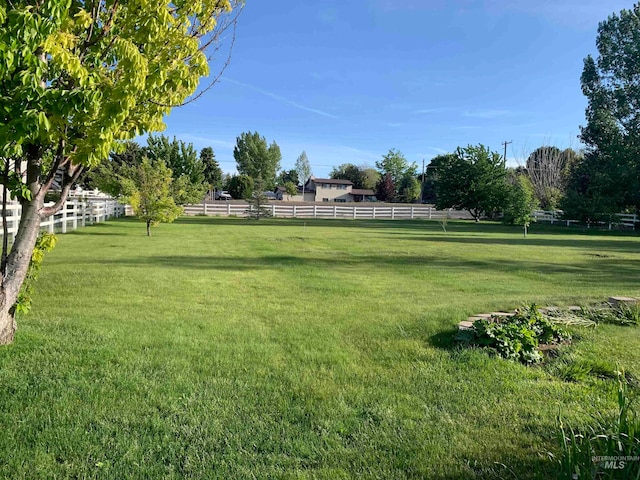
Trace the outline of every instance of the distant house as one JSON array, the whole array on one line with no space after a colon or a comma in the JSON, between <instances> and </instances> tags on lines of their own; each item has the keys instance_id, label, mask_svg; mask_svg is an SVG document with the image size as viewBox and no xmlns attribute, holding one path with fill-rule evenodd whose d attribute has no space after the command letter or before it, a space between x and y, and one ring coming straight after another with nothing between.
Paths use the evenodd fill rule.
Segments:
<instances>
[{"instance_id":1,"label":"distant house","mask_svg":"<svg viewBox=\"0 0 640 480\"><path fill-rule=\"evenodd\" d=\"M358 189L354 189L352 181L339 179L328 179L316 178L312 176L307 182L304 187L304 199L302 195L302 187L299 187L299 194L289 198L293 201L299 201L339 203L371 201L376 201L374 190ZM283 187L277 187L276 194L281 199L288 199Z\"/></svg>"}]
</instances>

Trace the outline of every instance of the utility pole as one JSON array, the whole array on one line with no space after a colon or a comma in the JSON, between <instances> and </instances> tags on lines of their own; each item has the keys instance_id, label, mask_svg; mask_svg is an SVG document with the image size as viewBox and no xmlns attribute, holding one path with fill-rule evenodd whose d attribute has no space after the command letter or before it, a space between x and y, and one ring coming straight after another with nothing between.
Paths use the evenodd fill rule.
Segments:
<instances>
[{"instance_id":1,"label":"utility pole","mask_svg":"<svg viewBox=\"0 0 640 480\"><path fill-rule=\"evenodd\" d=\"M423 197L424 193L425 175L425 161L423 157L422 164L422 181L421 188L420 203L422 206L424 198Z\"/></svg>"},{"instance_id":2,"label":"utility pole","mask_svg":"<svg viewBox=\"0 0 640 480\"><path fill-rule=\"evenodd\" d=\"M504 146L504 155L503 159L506 166L507 145L514 143L511 141L505 141L501 144Z\"/></svg>"}]
</instances>

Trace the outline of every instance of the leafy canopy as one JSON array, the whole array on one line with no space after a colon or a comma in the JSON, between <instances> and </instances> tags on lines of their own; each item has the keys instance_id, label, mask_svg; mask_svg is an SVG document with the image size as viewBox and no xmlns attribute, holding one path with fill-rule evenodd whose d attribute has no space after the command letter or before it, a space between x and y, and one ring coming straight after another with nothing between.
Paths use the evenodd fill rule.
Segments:
<instances>
[{"instance_id":1,"label":"leafy canopy","mask_svg":"<svg viewBox=\"0 0 640 480\"><path fill-rule=\"evenodd\" d=\"M588 55L584 61L584 67L581 79L582 89L588 101L586 112L586 126L582 127L581 138L587 147L584 161L574 169L569 183L571 188L564 206L566 213L586 221L627 208L640 209L640 4L636 4L631 8L612 15L599 25L596 43L598 51L597 60Z\"/></svg>"},{"instance_id":2,"label":"leafy canopy","mask_svg":"<svg viewBox=\"0 0 640 480\"><path fill-rule=\"evenodd\" d=\"M147 0L129 1L105 1L49 0L38 2L16 0L0 3L0 80L2 84L0 120L0 157L20 157L27 147L33 147L41 155L60 153L74 165L95 165L118 147L118 141L131 139L144 132L164 129L163 118L173 106L183 103L196 89L199 79L209 73L206 48L217 39L217 28L225 23L221 19L241 3L235 0L211 0L160 2Z\"/></svg>"},{"instance_id":3,"label":"leafy canopy","mask_svg":"<svg viewBox=\"0 0 640 480\"><path fill-rule=\"evenodd\" d=\"M440 209L451 208L468 210L477 222L483 214L491 215L504 207L508 187L505 180L507 172L501 155L482 145L470 146L463 148L458 148L454 154L440 157L435 179L436 195L436 207Z\"/></svg>"},{"instance_id":4,"label":"leafy canopy","mask_svg":"<svg viewBox=\"0 0 640 480\"><path fill-rule=\"evenodd\" d=\"M381 177L380 173L366 164L358 166L350 163L345 163L333 168L330 174L330 178L335 179L342 179L351 181L353 184L353 188L360 189L375 189Z\"/></svg>"},{"instance_id":5,"label":"leafy canopy","mask_svg":"<svg viewBox=\"0 0 640 480\"><path fill-rule=\"evenodd\" d=\"M417 171L417 166L415 162L410 164L402 153L395 149L391 149L387 154L383 155L382 159L376 162L376 166L380 172L381 176L390 175L396 188L398 188L404 176L415 176ZM396 189L396 195L398 192Z\"/></svg>"},{"instance_id":6,"label":"leafy canopy","mask_svg":"<svg viewBox=\"0 0 640 480\"><path fill-rule=\"evenodd\" d=\"M147 234L151 235L149 227L162 223L170 223L182 213L182 209L176 205L172 196L171 187L173 179L171 171L162 160L151 162L146 156L139 165L132 168L130 177L127 182L128 200L138 218L147 223Z\"/></svg>"},{"instance_id":7,"label":"leafy canopy","mask_svg":"<svg viewBox=\"0 0 640 480\"><path fill-rule=\"evenodd\" d=\"M150 160L155 161L162 160L172 172L173 180L171 185L172 195L177 204L201 203L208 187L205 180L204 166L191 143L187 144L183 141L174 138L171 142L168 137L161 135L159 136L149 136L147 141L148 145L145 151Z\"/></svg>"},{"instance_id":8,"label":"leafy canopy","mask_svg":"<svg viewBox=\"0 0 640 480\"><path fill-rule=\"evenodd\" d=\"M258 132L244 132L237 138L237 142L233 152L237 165L238 172L243 175L247 175L253 179L254 183L261 179L265 189L271 189L275 187L276 174L280 167L281 155L279 146L274 142L269 145L264 137L260 136Z\"/></svg>"},{"instance_id":9,"label":"leafy canopy","mask_svg":"<svg viewBox=\"0 0 640 480\"><path fill-rule=\"evenodd\" d=\"M534 188L528 177L524 175L517 175L513 184L509 190L506 204L504 210L504 222L523 226L525 238L529 225L536 220L532 212L539 206L534 193Z\"/></svg>"}]
</instances>

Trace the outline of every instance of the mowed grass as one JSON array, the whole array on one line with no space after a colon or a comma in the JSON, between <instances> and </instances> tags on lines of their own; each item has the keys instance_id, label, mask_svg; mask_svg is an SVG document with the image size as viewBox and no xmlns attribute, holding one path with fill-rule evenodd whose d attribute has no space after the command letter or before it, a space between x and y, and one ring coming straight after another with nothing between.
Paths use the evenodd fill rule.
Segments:
<instances>
[{"instance_id":1,"label":"mowed grass","mask_svg":"<svg viewBox=\"0 0 640 480\"><path fill-rule=\"evenodd\" d=\"M15 344L0 348L0 478L327 478L553 478L557 468L546 452L557 453L557 414L575 426L589 423L591 415L616 411L615 381L594 378L578 383L563 382L544 367L529 368L473 350L459 350L451 344L456 324L471 314L514 308L528 301L542 305L583 303L616 295L640 295L640 238L632 234L614 234L535 226L526 241L518 228L450 221L446 234L435 221L329 221L217 219L193 217L157 227L147 239L143 224L130 220L113 221L60 236L57 248L46 257L31 315L20 318ZM579 359L608 362L640 377L640 329L606 326L579 332L579 341L568 354Z\"/></svg>"}]
</instances>

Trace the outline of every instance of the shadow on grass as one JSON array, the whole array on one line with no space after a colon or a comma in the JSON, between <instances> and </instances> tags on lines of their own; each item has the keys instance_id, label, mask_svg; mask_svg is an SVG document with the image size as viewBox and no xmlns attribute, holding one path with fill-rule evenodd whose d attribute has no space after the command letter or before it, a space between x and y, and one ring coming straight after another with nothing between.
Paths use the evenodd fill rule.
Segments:
<instances>
[{"instance_id":1,"label":"shadow on grass","mask_svg":"<svg viewBox=\"0 0 640 480\"><path fill-rule=\"evenodd\" d=\"M636 286L640 281L640 259L636 260L608 258L586 258L583 262L568 264L556 264L543 261L509 259L473 260L464 260L434 256L367 255L353 256L336 252L332 258L311 258L288 255L249 257L240 256L226 257L175 255L169 256L147 256L131 258L118 258L92 261L109 265L152 266L181 269L232 271L273 270L304 267L304 269L341 267L374 269L391 269L395 271L406 271L425 268L472 274L491 272L512 275L562 275L571 276L570 281L575 284L591 284L595 282L615 282L616 284Z\"/></svg>"},{"instance_id":2,"label":"shadow on grass","mask_svg":"<svg viewBox=\"0 0 640 480\"><path fill-rule=\"evenodd\" d=\"M182 216L174 223L183 224L228 225L255 226L293 226L306 222L307 226L326 227L350 227L391 230L425 228L442 231L440 220L416 219L381 219L323 218L272 218L262 219L258 221L242 217L215 217L199 215L197 216ZM449 219L446 230L453 233L485 234L496 233L513 234L517 235L522 233L522 228L493 221L484 221L477 223L471 220ZM613 231L575 227L567 227L560 225L536 224L530 228L531 234L558 235L562 236L571 235L576 235L612 237L639 237L639 232L629 231Z\"/></svg>"},{"instance_id":3,"label":"shadow on grass","mask_svg":"<svg viewBox=\"0 0 640 480\"><path fill-rule=\"evenodd\" d=\"M594 239L593 236L586 236L583 238L546 238L536 237L531 235L527 238L502 238L479 236L460 236L443 234L438 236L417 234L413 235L392 232L388 235L394 235L394 240L404 240L443 243L452 243L472 245L496 245L535 246L564 247L585 249L593 251L599 254L603 251L613 251L633 253L640 253L640 241L624 240Z\"/></svg>"},{"instance_id":4,"label":"shadow on grass","mask_svg":"<svg viewBox=\"0 0 640 480\"><path fill-rule=\"evenodd\" d=\"M454 328L449 330L441 331L432 336L428 338L428 344L438 349L450 351L456 347L455 337L458 332L458 328Z\"/></svg>"}]
</instances>

